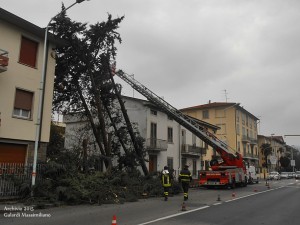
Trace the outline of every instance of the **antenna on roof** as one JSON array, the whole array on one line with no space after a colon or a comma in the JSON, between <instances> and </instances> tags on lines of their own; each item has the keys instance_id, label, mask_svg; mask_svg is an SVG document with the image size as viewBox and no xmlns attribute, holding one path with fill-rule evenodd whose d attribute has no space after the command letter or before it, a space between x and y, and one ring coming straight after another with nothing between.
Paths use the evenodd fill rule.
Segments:
<instances>
[{"instance_id":1,"label":"antenna on roof","mask_svg":"<svg viewBox=\"0 0 300 225\"><path fill-rule=\"evenodd\" d=\"M228 97L227 96L228 94L226 89L222 91L224 91L224 92L226 103L228 102Z\"/></svg>"}]
</instances>

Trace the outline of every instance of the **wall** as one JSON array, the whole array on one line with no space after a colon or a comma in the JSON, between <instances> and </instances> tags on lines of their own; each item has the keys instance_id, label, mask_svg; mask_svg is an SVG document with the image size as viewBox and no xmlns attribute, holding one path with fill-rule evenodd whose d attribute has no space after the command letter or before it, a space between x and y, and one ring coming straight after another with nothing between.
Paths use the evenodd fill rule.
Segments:
<instances>
[{"instance_id":1,"label":"wall","mask_svg":"<svg viewBox=\"0 0 300 225\"><path fill-rule=\"evenodd\" d=\"M29 161L31 161L31 147L30 147L35 140L36 134L36 128L39 99L39 90L42 70L43 48L43 40L35 35L4 21L0 20L0 28L1 32L0 39L0 48L8 51L9 62L7 71L0 73L0 110L1 114L0 135L0 140L13 143L23 142L27 142L28 146L28 151ZM42 125L41 138L42 145L45 145L49 140L50 135L51 115L52 108L53 88L55 64L55 60L49 54L48 61L45 93ZM16 87L34 93L31 120L15 118L11 115L13 115L15 93ZM22 35L38 42L37 68L29 67L18 63L21 40ZM50 43L49 50L53 47ZM46 154L42 151L42 157Z\"/></svg>"}]
</instances>

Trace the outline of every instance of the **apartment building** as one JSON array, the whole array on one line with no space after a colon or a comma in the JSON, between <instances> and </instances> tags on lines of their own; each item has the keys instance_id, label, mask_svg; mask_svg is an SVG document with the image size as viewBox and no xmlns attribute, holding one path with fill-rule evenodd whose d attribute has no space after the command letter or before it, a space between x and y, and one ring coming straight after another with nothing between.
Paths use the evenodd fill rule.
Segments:
<instances>
[{"instance_id":1,"label":"apartment building","mask_svg":"<svg viewBox=\"0 0 300 225\"><path fill-rule=\"evenodd\" d=\"M41 77L43 60L44 29L37 26L1 8L0 9L0 28L1 32L0 39L0 163L29 163L33 161L34 144L36 135L36 129ZM55 59L51 55L51 50L58 41L49 36L49 54L47 60L47 65L46 77L44 85L44 92L42 110L40 142L38 152L38 161L45 161L46 153L46 148L49 138L53 91L55 63Z\"/></svg>"},{"instance_id":2,"label":"apartment building","mask_svg":"<svg viewBox=\"0 0 300 225\"><path fill-rule=\"evenodd\" d=\"M190 116L214 125L221 128L217 131L216 135L219 139L226 143L233 151L237 151L242 154L246 162L252 165L259 166L259 152L257 140L257 123L259 119L242 107L241 107L239 103L217 102L210 103L181 109L182 112Z\"/></svg>"},{"instance_id":3,"label":"apartment building","mask_svg":"<svg viewBox=\"0 0 300 225\"><path fill-rule=\"evenodd\" d=\"M287 152L286 144L282 136L270 136L258 135L258 146L260 146L259 150L260 152L260 161L259 165L262 170L264 174L269 172L272 171L281 171L280 159L282 156L286 156ZM269 144L269 145L271 149L271 154L267 156L268 172L267 169L262 165L267 162L266 161L263 154L262 153L262 145L265 144Z\"/></svg>"},{"instance_id":4,"label":"apartment building","mask_svg":"<svg viewBox=\"0 0 300 225\"><path fill-rule=\"evenodd\" d=\"M137 127L141 135L145 140L145 148L147 152L147 166L150 172L161 171L165 165L168 165L170 169L174 169L176 176L183 165L188 164L194 178L198 176L197 171L204 169L208 169L212 154L212 148L206 144L163 112L150 102L145 100L123 96L123 98L127 112L131 122ZM83 127L84 122L73 116L68 115L63 117L66 124L65 145L66 148L72 148L72 146L81 146L80 139L77 135L79 130ZM203 121L198 120L198 123L207 128L210 132L215 133L218 127Z\"/></svg>"}]
</instances>

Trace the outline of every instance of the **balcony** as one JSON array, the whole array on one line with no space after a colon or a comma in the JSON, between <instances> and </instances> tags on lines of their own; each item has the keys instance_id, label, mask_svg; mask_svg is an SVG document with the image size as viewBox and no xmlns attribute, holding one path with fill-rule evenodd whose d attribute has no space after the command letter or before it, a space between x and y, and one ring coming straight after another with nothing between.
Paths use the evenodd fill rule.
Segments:
<instances>
[{"instance_id":1,"label":"balcony","mask_svg":"<svg viewBox=\"0 0 300 225\"><path fill-rule=\"evenodd\" d=\"M250 138L248 136L244 135L242 137L242 142L250 143Z\"/></svg>"},{"instance_id":2,"label":"balcony","mask_svg":"<svg viewBox=\"0 0 300 225\"><path fill-rule=\"evenodd\" d=\"M243 158L246 159L254 160L258 160L258 155L256 155L251 153L247 153L243 155Z\"/></svg>"},{"instance_id":3,"label":"balcony","mask_svg":"<svg viewBox=\"0 0 300 225\"><path fill-rule=\"evenodd\" d=\"M207 153L206 149L202 147L192 146L194 145L183 144L182 146L181 153L182 155L194 157L198 157Z\"/></svg>"},{"instance_id":4,"label":"balcony","mask_svg":"<svg viewBox=\"0 0 300 225\"><path fill-rule=\"evenodd\" d=\"M146 140L146 149L149 151L155 152L166 151L168 146L167 142L166 140L162 140L153 138L150 138Z\"/></svg>"},{"instance_id":5,"label":"balcony","mask_svg":"<svg viewBox=\"0 0 300 225\"><path fill-rule=\"evenodd\" d=\"M250 144L253 145L257 145L257 139L251 138L250 139Z\"/></svg>"},{"instance_id":6,"label":"balcony","mask_svg":"<svg viewBox=\"0 0 300 225\"><path fill-rule=\"evenodd\" d=\"M8 62L9 60L8 56L8 52L4 50L0 49L0 73L7 71Z\"/></svg>"}]
</instances>

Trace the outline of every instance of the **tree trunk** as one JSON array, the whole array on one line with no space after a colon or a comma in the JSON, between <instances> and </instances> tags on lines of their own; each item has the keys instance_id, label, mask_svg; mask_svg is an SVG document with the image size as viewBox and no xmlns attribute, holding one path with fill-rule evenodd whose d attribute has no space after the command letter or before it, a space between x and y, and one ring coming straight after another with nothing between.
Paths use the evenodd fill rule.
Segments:
<instances>
[{"instance_id":1,"label":"tree trunk","mask_svg":"<svg viewBox=\"0 0 300 225\"><path fill-rule=\"evenodd\" d=\"M132 126L132 125L128 116L127 111L125 107L124 103L122 99L119 91L118 91L111 72L110 70L110 77L113 84L118 101L121 107L121 110L126 123L127 128L131 138L135 151L138 157L138 160L142 168L144 174L146 177L149 173L148 169L145 163L145 161L143 157L142 149L140 149L136 141L136 140Z\"/></svg>"}]
</instances>

